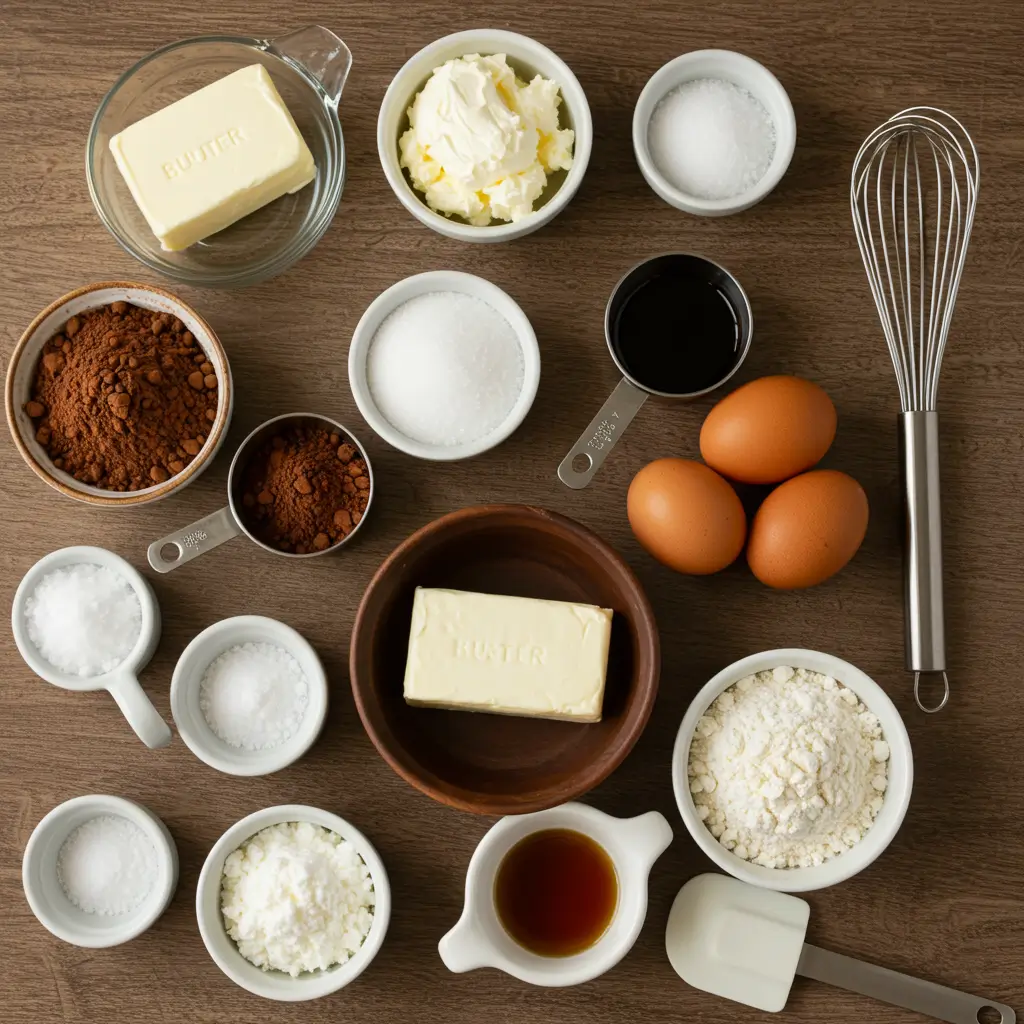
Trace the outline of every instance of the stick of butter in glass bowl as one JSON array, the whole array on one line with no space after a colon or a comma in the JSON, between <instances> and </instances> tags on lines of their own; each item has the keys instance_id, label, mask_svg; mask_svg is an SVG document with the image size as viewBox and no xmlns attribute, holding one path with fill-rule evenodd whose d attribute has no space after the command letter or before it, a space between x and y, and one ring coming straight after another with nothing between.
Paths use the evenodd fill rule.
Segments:
<instances>
[{"instance_id":1,"label":"stick of butter in glass bowl","mask_svg":"<svg viewBox=\"0 0 1024 1024\"><path fill-rule=\"evenodd\" d=\"M345 176L345 151L337 107L351 64L351 54L341 39L323 27L309 26L274 40L229 36L204 36L170 44L141 59L114 84L94 116L87 147L86 168L91 197L103 223L124 248L152 270L186 284L210 287L235 287L253 284L281 273L310 251L328 228L339 203Z\"/></svg>"}]
</instances>

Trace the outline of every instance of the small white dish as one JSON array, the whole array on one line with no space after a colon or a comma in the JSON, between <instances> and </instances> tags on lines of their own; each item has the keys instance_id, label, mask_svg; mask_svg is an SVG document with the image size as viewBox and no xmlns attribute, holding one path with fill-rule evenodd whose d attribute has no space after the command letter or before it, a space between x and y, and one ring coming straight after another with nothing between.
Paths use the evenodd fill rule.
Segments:
<instances>
[{"instance_id":1,"label":"small white dish","mask_svg":"<svg viewBox=\"0 0 1024 1024\"><path fill-rule=\"evenodd\" d=\"M363 972L380 950L388 928L391 909L391 894L388 876L379 855L363 834L337 815L305 805L283 805L263 809L247 816L226 831L212 848L203 865L197 886L196 911L201 936L212 959L231 980L253 994L278 1001L302 1001L326 996L346 986ZM375 893L374 922L360 949L348 961L325 970L301 974L297 978L276 970L264 971L244 958L226 931L220 903L221 879L226 858L252 836L267 827L288 822L309 822L334 832L351 842L369 869Z\"/></svg>"},{"instance_id":2,"label":"small white dish","mask_svg":"<svg viewBox=\"0 0 1024 1024\"><path fill-rule=\"evenodd\" d=\"M36 317L22 335L11 357L6 378L5 401L9 428L22 457L37 476L62 493L77 500L104 507L122 507L146 504L159 500L188 486L211 465L226 437L233 410L233 380L226 354L213 328L190 306L163 288L129 282L100 282L76 289L53 302ZM66 321L73 316L116 302L125 301L143 309L170 314L181 320L213 365L219 388L216 418L198 456L181 471L162 483L139 490L122 492L107 490L81 482L65 471L56 468L43 446L36 440L34 424L23 408L30 398L37 365L45 343L63 330Z\"/></svg>"},{"instance_id":3,"label":"small white dish","mask_svg":"<svg viewBox=\"0 0 1024 1024\"><path fill-rule=\"evenodd\" d=\"M389 287L371 303L356 326L349 351L349 381L359 411L373 430L392 446L412 456L433 461L448 461L468 458L492 449L505 440L519 427L533 404L540 381L540 351L533 328L520 306L501 288L478 276L454 271L433 271L408 277ZM473 442L461 445L430 445L409 438L390 423L377 406L367 380L367 360L373 340L382 322L399 307L417 296L435 292L457 292L475 297L487 303L508 322L517 335L522 351L524 372L522 389L506 420L494 430Z\"/></svg>"},{"instance_id":4,"label":"small white dish","mask_svg":"<svg viewBox=\"0 0 1024 1024\"><path fill-rule=\"evenodd\" d=\"M450 971L460 973L484 967L493 967L536 986L555 987L575 985L590 981L611 969L631 950L646 919L649 875L652 866L672 841L673 831L661 813L654 811L629 819L617 819L582 803L569 803L537 813L504 817L493 826L476 847L467 872L465 906L459 922L441 940L438 948L442 960ZM494 905L495 878L503 858L514 845L532 833L548 829L569 829L585 834L605 849L614 864L618 886L618 902L608 929L593 946L573 956L551 957L538 955L519 945L503 928Z\"/></svg>"},{"instance_id":5,"label":"small white dish","mask_svg":"<svg viewBox=\"0 0 1024 1024\"><path fill-rule=\"evenodd\" d=\"M18 650L32 671L47 682L65 689L81 692L107 689L136 734L148 747L159 748L171 743L172 733L143 690L137 677L155 652L161 633L161 617L155 595L144 577L121 557L105 549L88 546L76 546L57 550L43 557L26 573L16 591L12 608L12 629ZM104 674L83 677L62 672L47 661L29 637L25 611L27 599L33 594L44 576L56 570L79 564L90 564L108 567L132 586L140 602L142 615L140 635L132 652L114 669Z\"/></svg>"},{"instance_id":6,"label":"small white dish","mask_svg":"<svg viewBox=\"0 0 1024 1024\"><path fill-rule=\"evenodd\" d=\"M640 170L650 187L667 203L688 213L707 216L718 216L738 213L758 203L773 190L788 169L795 148L796 136L796 119L789 96L777 78L765 67L751 58L733 51L708 49L686 53L667 63L654 74L641 92L634 110L632 130L634 152ZM744 88L763 104L774 122L776 137L774 157L764 176L749 190L725 199L706 199L683 192L669 182L651 158L648 142L648 130L655 108L668 93L687 82L707 78L725 80Z\"/></svg>"},{"instance_id":7,"label":"small white dish","mask_svg":"<svg viewBox=\"0 0 1024 1024\"><path fill-rule=\"evenodd\" d=\"M525 236L551 221L569 202L582 182L590 158L593 136L590 108L580 83L567 65L551 50L527 36L503 30L481 29L458 32L438 39L412 56L394 77L385 94L377 120L377 149L387 180L404 207L422 223L441 234L460 241L489 243L507 241ZM407 110L434 70L446 62L475 52L485 56L503 53L520 78L532 79L537 73L558 83L563 103L559 106L560 126L574 130L573 162L569 171L550 182L532 213L516 222L496 222L481 226L444 216L430 209L421 193L415 190L399 161L399 138L408 126Z\"/></svg>"},{"instance_id":8,"label":"small white dish","mask_svg":"<svg viewBox=\"0 0 1024 1024\"><path fill-rule=\"evenodd\" d=\"M747 883L782 892L803 892L829 887L850 878L872 864L890 844L902 824L909 804L913 781L913 762L909 736L899 712L879 685L852 664L829 654L801 649L779 649L748 656L719 671L696 695L684 717L675 742L672 764L673 789L684 824L701 850L724 871ZM690 746L697 723L718 696L742 678L779 666L802 668L833 677L854 692L879 721L890 750L888 784L881 811L864 837L849 850L815 867L769 868L744 860L720 844L699 818L690 792L687 772Z\"/></svg>"},{"instance_id":9,"label":"small white dish","mask_svg":"<svg viewBox=\"0 0 1024 1024\"><path fill-rule=\"evenodd\" d=\"M172 715L182 739L192 752L208 765L224 773L239 776L258 776L278 771L295 762L307 752L319 736L327 713L328 689L326 674L314 648L293 628L267 617L247 615L222 620L206 628L189 643L178 660L172 676L170 698ZM308 701L305 713L295 733L278 746L261 750L249 750L232 746L218 737L208 724L200 705L201 682L210 663L231 647L246 643L269 643L287 650L300 665L308 685Z\"/></svg>"},{"instance_id":10,"label":"small white dish","mask_svg":"<svg viewBox=\"0 0 1024 1024\"><path fill-rule=\"evenodd\" d=\"M22 875L25 894L33 913L43 926L61 940L80 947L101 948L121 944L142 934L159 918L171 900L178 881L178 857L174 841L163 822L147 808L130 800L108 795L86 795L69 800L52 809L33 830L23 856ZM70 902L57 877L57 857L66 839L75 829L93 818L105 815L118 816L129 820L146 834L156 851L158 874L152 890L138 907L123 915L102 915L83 911Z\"/></svg>"}]
</instances>

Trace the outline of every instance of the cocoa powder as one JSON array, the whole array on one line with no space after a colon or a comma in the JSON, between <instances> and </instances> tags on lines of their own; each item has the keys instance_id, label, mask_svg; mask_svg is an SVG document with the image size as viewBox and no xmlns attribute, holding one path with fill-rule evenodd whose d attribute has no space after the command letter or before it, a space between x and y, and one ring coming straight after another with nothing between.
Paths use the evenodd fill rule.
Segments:
<instances>
[{"instance_id":1,"label":"cocoa powder","mask_svg":"<svg viewBox=\"0 0 1024 1024\"><path fill-rule=\"evenodd\" d=\"M262 542L286 552L301 554L325 549L337 543L354 530L362 518L370 497L370 480L366 461L356 447L340 435L325 428L289 425L261 445L248 462L241 476L242 505L241 514L248 529Z\"/></svg>"},{"instance_id":2,"label":"cocoa powder","mask_svg":"<svg viewBox=\"0 0 1024 1024\"><path fill-rule=\"evenodd\" d=\"M36 437L56 466L84 483L115 491L139 490L165 481L183 470L199 454L216 419L219 385L211 362L180 319L121 301L71 317L62 331L44 345L25 412L35 421Z\"/></svg>"}]
</instances>

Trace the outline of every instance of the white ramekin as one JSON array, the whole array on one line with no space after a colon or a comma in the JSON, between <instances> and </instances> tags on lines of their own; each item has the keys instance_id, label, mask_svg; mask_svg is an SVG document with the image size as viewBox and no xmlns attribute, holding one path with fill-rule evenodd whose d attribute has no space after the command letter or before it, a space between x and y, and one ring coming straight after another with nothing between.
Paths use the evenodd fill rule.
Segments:
<instances>
[{"instance_id":1,"label":"white ramekin","mask_svg":"<svg viewBox=\"0 0 1024 1024\"><path fill-rule=\"evenodd\" d=\"M172 741L171 730L158 713L138 680L138 674L149 662L156 650L161 634L161 615L155 595L145 578L123 558L108 550L91 546L74 546L53 551L36 562L24 576L16 591L12 606L12 631L19 651L29 668L38 676L52 685L78 692L107 689L137 736L150 748L164 747ZM133 649L121 663L107 673L84 677L63 672L48 662L30 638L26 618L26 603L44 577L51 572L81 564L98 565L109 569L126 581L138 597L141 610L140 634Z\"/></svg>"},{"instance_id":2,"label":"white ramekin","mask_svg":"<svg viewBox=\"0 0 1024 1024\"><path fill-rule=\"evenodd\" d=\"M881 687L855 666L829 654L801 649L781 649L758 653L735 662L714 676L696 695L684 717L675 742L672 764L672 780L676 801L685 825L700 849L723 870L744 882L779 891L800 892L824 888L848 879L873 863L889 845L901 826L909 804L913 780L913 764L909 735L898 711ZM890 749L888 786L881 811L862 840L842 854L814 867L775 869L751 863L730 852L715 839L698 816L690 791L687 772L690 744L698 722L715 698L743 677L779 666L802 668L830 676L851 689L877 718Z\"/></svg>"},{"instance_id":3,"label":"white ramekin","mask_svg":"<svg viewBox=\"0 0 1024 1024\"><path fill-rule=\"evenodd\" d=\"M630 819L618 819L582 803L568 803L545 811L501 818L482 839L472 856L467 874L464 911L458 923L439 941L439 954L449 970L458 973L491 966L530 984L546 987L571 986L592 980L615 966L632 949L647 916L648 879L652 866L672 841L673 831L663 816L655 810ZM587 835L605 849L614 864L618 885L618 902L611 921L603 936L591 947L575 955L560 957L540 956L519 945L503 928L494 905L494 881L503 858L514 845L530 834L547 829L571 829Z\"/></svg>"},{"instance_id":4,"label":"white ramekin","mask_svg":"<svg viewBox=\"0 0 1024 1024\"><path fill-rule=\"evenodd\" d=\"M228 774L239 776L258 776L278 771L295 762L307 752L320 734L328 708L328 687L326 675L314 648L296 630L276 620L261 616L245 615L222 620L209 626L191 641L180 656L172 676L170 698L172 714L182 739L194 754L211 767ZM209 726L200 706L200 691L202 679L209 664L230 647L247 643L268 643L287 650L299 664L308 684L308 701L305 714L295 733L283 743L266 750L248 750L234 747L219 738Z\"/></svg>"},{"instance_id":5,"label":"white ramekin","mask_svg":"<svg viewBox=\"0 0 1024 1024\"><path fill-rule=\"evenodd\" d=\"M23 856L22 875L25 895L36 918L54 935L64 941L82 947L99 948L112 946L131 940L145 931L159 918L172 898L178 879L178 858L174 842L164 823L145 807L127 799L105 795L88 795L71 799L52 809L38 824L31 835ZM57 857L64 842L73 831L88 820L104 814L126 818L144 832L152 843L157 856L157 879L149 894L137 908L123 915L105 915L86 913L70 902L60 885L57 875Z\"/></svg>"},{"instance_id":6,"label":"white ramekin","mask_svg":"<svg viewBox=\"0 0 1024 1024\"><path fill-rule=\"evenodd\" d=\"M349 382L360 413L375 432L392 446L415 457L435 461L450 461L468 458L492 449L505 440L519 427L533 404L540 381L540 352L535 333L523 310L505 291L490 282L474 275L452 271L433 271L406 278L389 287L371 303L356 326L349 351ZM423 444L404 435L384 417L373 398L367 379L367 359L372 341L382 322L400 306L419 295L445 291L458 292L478 298L487 303L507 321L515 332L522 350L524 373L522 391L505 421L489 433L471 443L447 446Z\"/></svg>"},{"instance_id":7,"label":"white ramekin","mask_svg":"<svg viewBox=\"0 0 1024 1024\"><path fill-rule=\"evenodd\" d=\"M753 59L733 51L710 49L690 52L673 59L654 74L641 92L634 110L632 129L634 153L641 172L652 189L669 204L692 215L718 216L740 212L758 203L773 190L787 170L794 151L796 139L796 119L789 96L777 78L765 67ZM689 81L704 78L723 79L747 90L764 105L774 121L776 133L776 145L773 160L764 176L747 191L725 199L707 199L685 193L671 184L655 165L648 147L648 129L655 108L671 90Z\"/></svg>"},{"instance_id":8,"label":"white ramekin","mask_svg":"<svg viewBox=\"0 0 1024 1024\"><path fill-rule=\"evenodd\" d=\"M591 152L593 133L590 108L580 83L567 65L547 47L524 35L503 30L477 29L451 34L435 41L411 57L395 76L385 94L378 117L377 132L378 153L386 176L397 197L409 212L425 225L445 236L467 242L502 242L522 237L548 223L566 206L578 189L586 171ZM575 134L572 166L555 192L531 214L516 222L498 222L480 226L449 218L430 209L421 194L415 190L399 163L398 140L408 126L407 111L433 71L450 59L462 57L472 53L487 55L503 53L520 77L533 77L536 73L553 80L559 85L563 102L559 108L561 126L571 128Z\"/></svg>"},{"instance_id":9,"label":"white ramekin","mask_svg":"<svg viewBox=\"0 0 1024 1024\"><path fill-rule=\"evenodd\" d=\"M301 805L282 805L263 809L247 816L228 829L213 846L203 865L197 886L196 911L200 933L209 954L221 970L239 986L258 996L279 1001L304 1001L328 995L346 986L363 972L380 950L388 928L391 908L391 894L388 876L379 855L364 835L339 816L313 807ZM248 839L266 827L287 822L308 822L333 831L352 844L369 869L375 893L374 921L360 949L347 961L324 971L310 972L294 977L276 970L264 971L243 957L225 929L220 897L222 873L226 858Z\"/></svg>"}]
</instances>

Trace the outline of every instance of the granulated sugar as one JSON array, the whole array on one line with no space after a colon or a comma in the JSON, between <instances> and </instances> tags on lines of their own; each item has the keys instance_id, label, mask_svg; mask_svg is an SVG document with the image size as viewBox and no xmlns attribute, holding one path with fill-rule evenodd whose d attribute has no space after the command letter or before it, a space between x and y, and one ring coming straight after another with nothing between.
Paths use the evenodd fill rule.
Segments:
<instances>
[{"instance_id":1,"label":"granulated sugar","mask_svg":"<svg viewBox=\"0 0 1024 1024\"><path fill-rule=\"evenodd\" d=\"M405 436L420 443L439 446L470 444L492 432L508 418L523 388L524 364L522 349L514 329L491 305L476 297L453 291L422 294L403 304L382 322L371 343L367 359L367 380L373 399L385 419Z\"/></svg>"},{"instance_id":2,"label":"granulated sugar","mask_svg":"<svg viewBox=\"0 0 1024 1024\"><path fill-rule=\"evenodd\" d=\"M83 678L107 673L118 666L133 650L141 634L142 610L138 595L125 579L108 567L83 563L54 570L44 575L25 603L26 626L30 640L46 661L62 672Z\"/></svg>"},{"instance_id":3,"label":"granulated sugar","mask_svg":"<svg viewBox=\"0 0 1024 1024\"><path fill-rule=\"evenodd\" d=\"M56 869L59 883L71 903L86 913L107 916L123 915L132 911L144 901L155 885L159 871L156 851L148 836L136 825L123 816L107 814L95 817L85 822L69 834L58 852Z\"/></svg>"},{"instance_id":4,"label":"granulated sugar","mask_svg":"<svg viewBox=\"0 0 1024 1024\"><path fill-rule=\"evenodd\" d=\"M211 662L200 683L200 707L211 730L222 740L231 746L252 751L275 747L291 738L300 726L308 704L308 682L298 662L287 650L272 644L261 642L248 642L229 648Z\"/></svg>"},{"instance_id":5,"label":"granulated sugar","mask_svg":"<svg viewBox=\"0 0 1024 1024\"><path fill-rule=\"evenodd\" d=\"M715 79L699 79L685 83L667 94L656 107L648 127L648 145L653 162L671 185L685 193L702 199L726 199L750 190L765 175L774 157L776 142L775 126L768 111L750 92L731 82Z\"/></svg>"}]
</instances>

